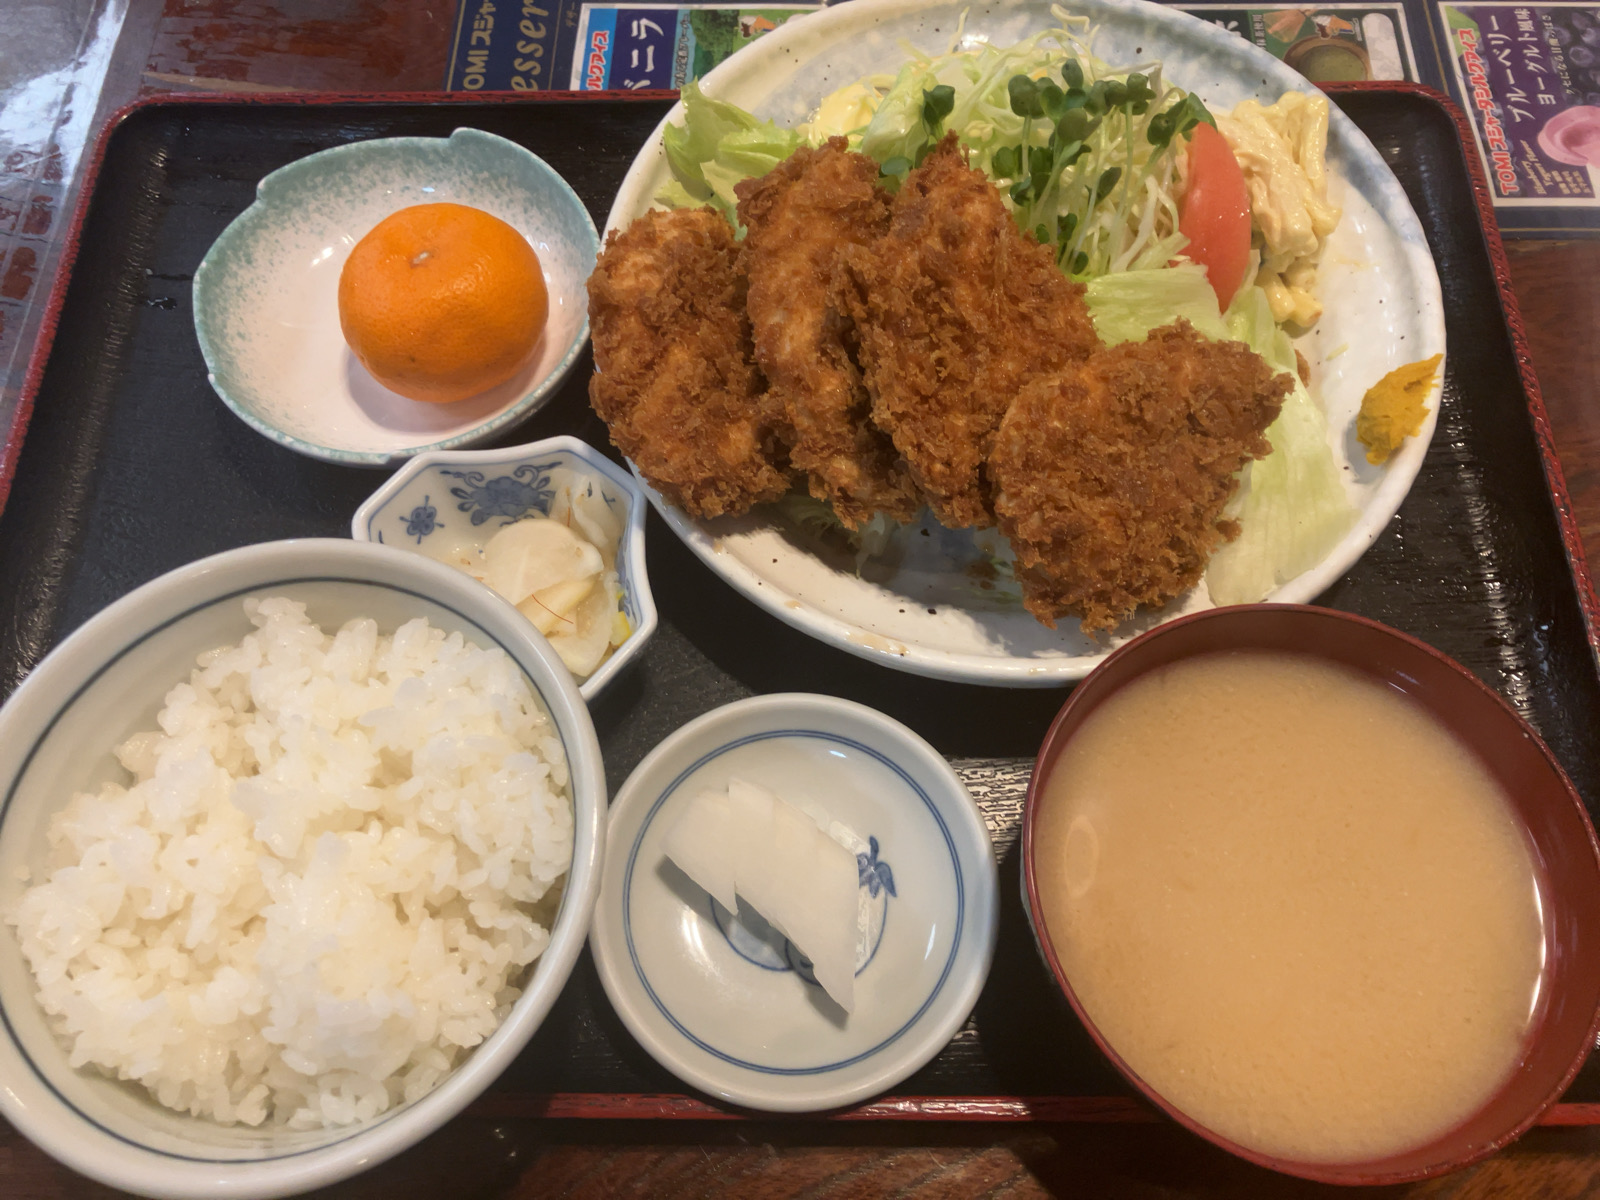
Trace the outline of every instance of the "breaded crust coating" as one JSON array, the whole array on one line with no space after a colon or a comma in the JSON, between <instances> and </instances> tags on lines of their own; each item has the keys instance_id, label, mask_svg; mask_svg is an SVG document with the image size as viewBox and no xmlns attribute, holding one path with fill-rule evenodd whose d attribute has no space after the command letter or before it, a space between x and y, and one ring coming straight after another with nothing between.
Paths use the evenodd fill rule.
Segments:
<instances>
[{"instance_id":1,"label":"breaded crust coating","mask_svg":"<svg viewBox=\"0 0 1600 1200\"><path fill-rule=\"evenodd\" d=\"M811 495L830 502L843 523L855 529L878 511L905 522L920 508L921 498L889 437L870 422L870 400L851 355L854 326L830 301L831 286L842 248L876 241L889 227L889 196L877 184L879 169L873 160L849 151L845 138L833 138L822 149L801 148L767 175L737 184L739 219L747 227L743 264L749 280L747 303L758 364L768 378L774 414L780 413L793 468L807 472Z\"/></svg>"},{"instance_id":2,"label":"breaded crust coating","mask_svg":"<svg viewBox=\"0 0 1600 1200\"><path fill-rule=\"evenodd\" d=\"M589 384L592 407L608 425L613 442L660 493L695 518L743 513L756 503L777 498L787 490L789 480L780 468L782 448L761 404L766 384L754 361L737 245L728 222L711 208L649 212L609 238L587 285L596 373Z\"/></svg>"},{"instance_id":3,"label":"breaded crust coating","mask_svg":"<svg viewBox=\"0 0 1600 1200\"><path fill-rule=\"evenodd\" d=\"M1014 546L1026 608L1048 626L1064 615L1079 615L1085 632L1110 628L1142 605L1158 606L1198 584L1210 554L1224 540L1237 536L1237 525L1221 516L1244 464L1271 452L1265 433L1293 383L1289 375L1277 375L1241 342L1209 342L1183 321L1152 331L1147 340L1098 349L1084 364L1027 384L1003 420L989 462L999 526Z\"/></svg>"},{"instance_id":4,"label":"breaded crust coating","mask_svg":"<svg viewBox=\"0 0 1600 1200\"><path fill-rule=\"evenodd\" d=\"M876 423L889 433L938 519L948 527L993 525L992 497L985 467L996 429L1022 386L1036 375L1084 359L1098 343L1080 286L1058 271L1051 251L1018 231L995 186L979 171L969 168L952 134L911 174L893 201L889 234L873 245L847 249L840 301L858 324L861 361Z\"/></svg>"}]
</instances>

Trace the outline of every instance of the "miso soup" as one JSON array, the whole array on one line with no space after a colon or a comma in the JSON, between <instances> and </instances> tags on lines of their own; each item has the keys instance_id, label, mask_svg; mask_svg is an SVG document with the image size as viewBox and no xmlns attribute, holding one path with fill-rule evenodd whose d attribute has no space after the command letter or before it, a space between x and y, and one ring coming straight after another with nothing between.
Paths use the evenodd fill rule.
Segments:
<instances>
[{"instance_id":1,"label":"miso soup","mask_svg":"<svg viewBox=\"0 0 1600 1200\"><path fill-rule=\"evenodd\" d=\"M1044 924L1078 999L1110 1045L1150 1086L1196 1121L1249 1149L1304 1161L1336 1162L1385 1156L1423 1144L1472 1116L1502 1085L1518 1063L1537 1000L1544 944L1536 879L1525 838L1506 798L1466 746L1414 702L1375 681L1310 658L1263 652L1210 654L1153 672L1128 685L1090 715L1056 763L1045 786L1035 828L1035 867Z\"/></svg>"}]
</instances>

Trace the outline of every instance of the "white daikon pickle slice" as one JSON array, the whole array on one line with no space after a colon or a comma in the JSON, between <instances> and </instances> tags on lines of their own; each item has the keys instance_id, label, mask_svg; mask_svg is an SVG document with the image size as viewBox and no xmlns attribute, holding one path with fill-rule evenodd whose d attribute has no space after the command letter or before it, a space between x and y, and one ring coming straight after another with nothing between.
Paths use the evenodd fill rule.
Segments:
<instances>
[{"instance_id":1,"label":"white daikon pickle slice","mask_svg":"<svg viewBox=\"0 0 1600 1200\"><path fill-rule=\"evenodd\" d=\"M576 626L575 610L596 586L599 577L591 575L578 579L568 580L536 591L516 606L542 634L548 635L555 631L572 632Z\"/></svg>"},{"instance_id":2,"label":"white daikon pickle slice","mask_svg":"<svg viewBox=\"0 0 1600 1200\"><path fill-rule=\"evenodd\" d=\"M859 924L859 874L854 853L827 835L809 815L762 787L733 778L725 795L705 790L692 798L664 837L664 852L695 882L731 912L736 894L810 959L817 982L845 1012L853 1011L853 988Z\"/></svg>"},{"instance_id":3,"label":"white daikon pickle slice","mask_svg":"<svg viewBox=\"0 0 1600 1200\"><path fill-rule=\"evenodd\" d=\"M613 601L606 587L594 587L571 614L572 626L563 622L557 629L546 635L551 645L571 672L580 679L592 673L606 656L611 643Z\"/></svg>"},{"instance_id":4,"label":"white daikon pickle slice","mask_svg":"<svg viewBox=\"0 0 1600 1200\"><path fill-rule=\"evenodd\" d=\"M565 525L546 518L531 518L501 528L484 547L484 582L514 604L519 604L533 593L566 581L599 575L605 569L601 553Z\"/></svg>"},{"instance_id":5,"label":"white daikon pickle slice","mask_svg":"<svg viewBox=\"0 0 1600 1200\"><path fill-rule=\"evenodd\" d=\"M737 912L736 857L728 852L730 846L738 841L749 823L748 813L735 814L726 792L706 789L691 797L665 836L663 846L666 854L691 880L731 913Z\"/></svg>"},{"instance_id":6,"label":"white daikon pickle slice","mask_svg":"<svg viewBox=\"0 0 1600 1200\"><path fill-rule=\"evenodd\" d=\"M584 487L573 489L571 499L571 523L576 530L600 549L608 570L614 569L616 553L623 531L623 515L620 509L607 505L598 488L592 482Z\"/></svg>"}]
</instances>

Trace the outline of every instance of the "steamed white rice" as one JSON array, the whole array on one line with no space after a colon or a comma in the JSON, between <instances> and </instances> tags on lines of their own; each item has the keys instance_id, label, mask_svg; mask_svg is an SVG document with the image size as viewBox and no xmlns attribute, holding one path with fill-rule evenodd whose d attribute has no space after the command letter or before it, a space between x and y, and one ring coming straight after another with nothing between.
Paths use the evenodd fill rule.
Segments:
<instances>
[{"instance_id":1,"label":"steamed white rice","mask_svg":"<svg viewBox=\"0 0 1600 1200\"><path fill-rule=\"evenodd\" d=\"M275 598L243 603L255 630L240 643L200 655L198 670L168 693L157 731L134 735L116 753L135 781L76 796L50 823L50 869L8 914L37 980L39 999L74 1063L143 1084L163 1105L226 1123L281 1123L302 1128L358 1122L428 1092L508 1015L526 969L548 946L550 920L573 852L573 819L565 759L554 727L510 656L413 620L385 638L371 620L355 620L330 637L308 621L301 603Z\"/></svg>"}]
</instances>

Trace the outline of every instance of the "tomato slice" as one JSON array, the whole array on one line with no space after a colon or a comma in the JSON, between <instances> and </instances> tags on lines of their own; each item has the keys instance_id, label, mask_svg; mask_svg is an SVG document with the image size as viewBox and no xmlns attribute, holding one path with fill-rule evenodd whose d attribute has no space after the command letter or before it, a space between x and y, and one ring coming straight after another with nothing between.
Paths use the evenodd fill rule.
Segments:
<instances>
[{"instance_id":1,"label":"tomato slice","mask_svg":"<svg viewBox=\"0 0 1600 1200\"><path fill-rule=\"evenodd\" d=\"M1188 151L1188 184L1180 206L1179 231L1190 240L1183 253L1192 261L1205 267L1221 308L1225 311L1243 281L1248 266L1251 238L1249 195L1242 172L1225 138L1212 126L1202 122L1193 129Z\"/></svg>"}]
</instances>

